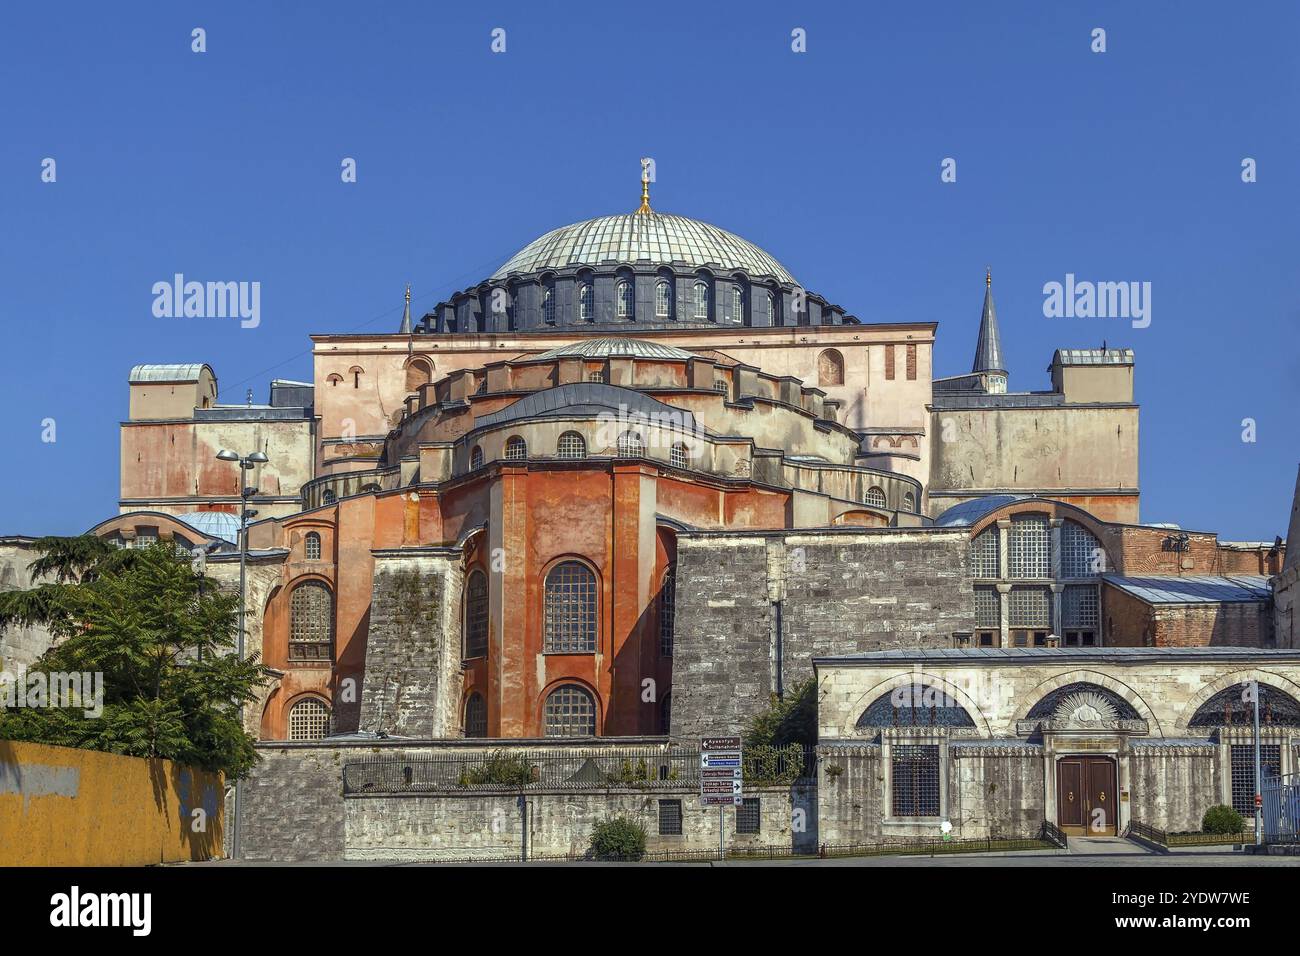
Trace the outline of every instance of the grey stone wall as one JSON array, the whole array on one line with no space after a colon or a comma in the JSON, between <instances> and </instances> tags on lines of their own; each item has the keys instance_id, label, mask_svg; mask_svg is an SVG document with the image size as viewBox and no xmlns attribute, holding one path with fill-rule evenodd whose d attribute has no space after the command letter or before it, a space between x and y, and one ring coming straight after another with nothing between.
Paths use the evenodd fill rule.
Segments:
<instances>
[{"instance_id":1,"label":"grey stone wall","mask_svg":"<svg viewBox=\"0 0 1300 956\"><path fill-rule=\"evenodd\" d=\"M30 666L52 645L53 637L44 626L12 626L0 627L0 672L7 671L13 674ZM14 537L0 539L0 592L15 590L26 590L49 579L34 582L29 571L31 562L39 555L30 548L31 539Z\"/></svg>"},{"instance_id":2,"label":"grey stone wall","mask_svg":"<svg viewBox=\"0 0 1300 956\"><path fill-rule=\"evenodd\" d=\"M342 794L342 765L346 752L330 747L285 747L276 749L258 748L262 760L247 779L240 783L242 857L251 861L300 861L339 860L344 858L344 806Z\"/></svg>"},{"instance_id":3,"label":"grey stone wall","mask_svg":"<svg viewBox=\"0 0 1300 956\"><path fill-rule=\"evenodd\" d=\"M376 554L360 713L360 730L414 738L457 736L460 731L458 714L461 682L459 614L461 579L458 557L436 553Z\"/></svg>"},{"instance_id":4,"label":"grey stone wall","mask_svg":"<svg viewBox=\"0 0 1300 956\"><path fill-rule=\"evenodd\" d=\"M956 743L949 746L950 765L949 776L950 794L949 817L958 838L1002 837L1012 839L1036 836L1041 828L1045 812L1044 769L1043 751L1041 746L980 741Z\"/></svg>"},{"instance_id":5,"label":"grey stone wall","mask_svg":"<svg viewBox=\"0 0 1300 956\"><path fill-rule=\"evenodd\" d=\"M1130 819L1171 832L1199 831L1204 812L1211 806L1221 803L1221 780L1218 747L1207 741L1202 746L1145 744L1130 745L1128 761L1131 799Z\"/></svg>"},{"instance_id":6,"label":"grey stone wall","mask_svg":"<svg viewBox=\"0 0 1300 956\"><path fill-rule=\"evenodd\" d=\"M974 629L973 593L966 572L967 535L960 529L856 529L824 534L784 533L746 536L688 533L678 536L676 639L673 667L672 735L686 737L740 732L748 719L766 706L770 696L812 675L812 658L902 647L949 647L954 632Z\"/></svg>"}]
</instances>

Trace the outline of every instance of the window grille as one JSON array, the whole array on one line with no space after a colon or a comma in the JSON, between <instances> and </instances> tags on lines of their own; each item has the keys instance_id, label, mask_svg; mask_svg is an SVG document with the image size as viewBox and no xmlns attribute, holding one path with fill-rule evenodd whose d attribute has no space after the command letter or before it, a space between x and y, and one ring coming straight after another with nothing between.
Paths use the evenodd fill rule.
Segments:
<instances>
[{"instance_id":1,"label":"window grille","mask_svg":"<svg viewBox=\"0 0 1300 956\"><path fill-rule=\"evenodd\" d=\"M591 321L594 317L594 292L593 287L589 284L582 284L579 289L579 316L582 321Z\"/></svg>"},{"instance_id":2,"label":"window grille","mask_svg":"<svg viewBox=\"0 0 1300 956\"><path fill-rule=\"evenodd\" d=\"M1067 578L1097 577L1104 569L1104 554L1097 539L1084 527L1074 522L1067 521L1062 524L1061 535L1061 576Z\"/></svg>"},{"instance_id":3,"label":"window grille","mask_svg":"<svg viewBox=\"0 0 1300 956\"><path fill-rule=\"evenodd\" d=\"M1051 617L1051 593L1048 587L1018 587L1012 589L1009 595L1009 623L1012 628L1050 628L1052 624Z\"/></svg>"},{"instance_id":4,"label":"window grille","mask_svg":"<svg viewBox=\"0 0 1300 956\"><path fill-rule=\"evenodd\" d=\"M887 503L884 490L877 486L871 486L864 492L863 499L864 503L871 506L885 508Z\"/></svg>"},{"instance_id":5,"label":"window grille","mask_svg":"<svg viewBox=\"0 0 1300 956\"><path fill-rule=\"evenodd\" d=\"M481 694L475 692L470 695L466 702L464 720L464 735L469 738L482 738L487 736L487 711L485 699Z\"/></svg>"},{"instance_id":6,"label":"window grille","mask_svg":"<svg viewBox=\"0 0 1300 956\"><path fill-rule=\"evenodd\" d=\"M997 578L1000 573L1000 551L998 537L998 529L994 525L972 539L969 547L970 573L976 578Z\"/></svg>"},{"instance_id":7,"label":"window grille","mask_svg":"<svg viewBox=\"0 0 1300 956\"><path fill-rule=\"evenodd\" d=\"M560 436L557 446L557 457L564 459L581 459L586 457L586 446L585 441L581 434L569 430Z\"/></svg>"},{"instance_id":8,"label":"window grille","mask_svg":"<svg viewBox=\"0 0 1300 956\"><path fill-rule=\"evenodd\" d=\"M683 443L675 443L672 447L670 453L670 462L674 467L683 468L689 467L690 461L690 455L688 447Z\"/></svg>"},{"instance_id":9,"label":"window grille","mask_svg":"<svg viewBox=\"0 0 1300 956\"><path fill-rule=\"evenodd\" d=\"M891 774L892 806L893 816L922 817L938 816L940 812L939 746L935 744L917 745L892 745L891 750Z\"/></svg>"},{"instance_id":10,"label":"window grille","mask_svg":"<svg viewBox=\"0 0 1300 956\"><path fill-rule=\"evenodd\" d=\"M480 570L475 570L470 574L466 590L465 615L465 633L464 654L466 659L486 656L488 640L488 591L486 575Z\"/></svg>"},{"instance_id":11,"label":"window grille","mask_svg":"<svg viewBox=\"0 0 1300 956\"><path fill-rule=\"evenodd\" d=\"M329 734L330 712L323 702L314 698L305 698L292 707L289 717L289 740L311 740L324 738Z\"/></svg>"},{"instance_id":12,"label":"window grille","mask_svg":"<svg viewBox=\"0 0 1300 956\"><path fill-rule=\"evenodd\" d=\"M744 294L741 286L734 286L732 290L732 320L736 323L743 323L744 313Z\"/></svg>"},{"instance_id":13,"label":"window grille","mask_svg":"<svg viewBox=\"0 0 1300 956\"><path fill-rule=\"evenodd\" d=\"M658 835L681 835L683 831L682 826L682 800L658 800Z\"/></svg>"},{"instance_id":14,"label":"window grille","mask_svg":"<svg viewBox=\"0 0 1300 956\"><path fill-rule=\"evenodd\" d=\"M308 560L319 560L321 557L321 539L319 533L311 532L306 535L304 547L305 555Z\"/></svg>"},{"instance_id":15,"label":"window grille","mask_svg":"<svg viewBox=\"0 0 1300 956\"><path fill-rule=\"evenodd\" d=\"M1000 595L995 587L976 587L974 591L975 597L975 615L977 628L1000 628Z\"/></svg>"},{"instance_id":16,"label":"window grille","mask_svg":"<svg viewBox=\"0 0 1300 956\"><path fill-rule=\"evenodd\" d=\"M471 450L470 459L470 469L477 469L483 465L483 453L481 447L476 446Z\"/></svg>"},{"instance_id":17,"label":"window grille","mask_svg":"<svg viewBox=\"0 0 1300 956\"><path fill-rule=\"evenodd\" d=\"M555 306L553 290L549 288L545 290L543 298L543 314L544 322L550 324L554 324L555 320Z\"/></svg>"},{"instance_id":18,"label":"window grille","mask_svg":"<svg viewBox=\"0 0 1300 956\"><path fill-rule=\"evenodd\" d=\"M670 565L665 574L659 596L660 651L662 656L671 657L673 653L674 641L675 613L675 566Z\"/></svg>"},{"instance_id":19,"label":"window grille","mask_svg":"<svg viewBox=\"0 0 1300 956\"><path fill-rule=\"evenodd\" d=\"M707 319L709 304L708 287L706 283L699 281L694 284L693 290L694 294L694 318L699 319Z\"/></svg>"},{"instance_id":20,"label":"window grille","mask_svg":"<svg viewBox=\"0 0 1300 956\"><path fill-rule=\"evenodd\" d=\"M641 457L644 453L644 446L642 438L638 433L629 430L622 433L618 438L617 447L619 457Z\"/></svg>"},{"instance_id":21,"label":"window grille","mask_svg":"<svg viewBox=\"0 0 1300 956\"><path fill-rule=\"evenodd\" d=\"M902 505L902 510L905 512L911 513L915 512L915 500L913 495L909 492L904 494Z\"/></svg>"},{"instance_id":22,"label":"window grille","mask_svg":"<svg viewBox=\"0 0 1300 956\"><path fill-rule=\"evenodd\" d=\"M524 439L518 436L512 436L506 443L504 456L506 460L518 461L527 459L527 445Z\"/></svg>"},{"instance_id":23,"label":"window grille","mask_svg":"<svg viewBox=\"0 0 1300 956\"><path fill-rule=\"evenodd\" d=\"M761 830L761 802L759 798L744 798L741 805L736 808L736 834L759 834Z\"/></svg>"},{"instance_id":24,"label":"window grille","mask_svg":"<svg viewBox=\"0 0 1300 956\"><path fill-rule=\"evenodd\" d=\"M289 660L300 662L332 661L332 594L322 582L307 581L294 588L290 602L290 627Z\"/></svg>"},{"instance_id":25,"label":"window grille","mask_svg":"<svg viewBox=\"0 0 1300 956\"><path fill-rule=\"evenodd\" d=\"M595 732L595 706L592 696L583 688L576 685L563 685L551 692L546 699L544 711L544 736L549 737L593 736Z\"/></svg>"},{"instance_id":26,"label":"window grille","mask_svg":"<svg viewBox=\"0 0 1300 956\"><path fill-rule=\"evenodd\" d=\"M770 292L766 293L768 313L771 325L775 326L779 324L779 306L777 298Z\"/></svg>"},{"instance_id":27,"label":"window grille","mask_svg":"<svg viewBox=\"0 0 1300 956\"><path fill-rule=\"evenodd\" d=\"M582 563L569 561L556 566L546 577L545 590L544 651L552 653L591 653L596 650L597 618L596 582L594 574Z\"/></svg>"},{"instance_id":28,"label":"window grille","mask_svg":"<svg viewBox=\"0 0 1300 956\"><path fill-rule=\"evenodd\" d=\"M656 317L669 317L671 309L671 293L669 285L666 281L659 281L656 286Z\"/></svg>"},{"instance_id":29,"label":"window grille","mask_svg":"<svg viewBox=\"0 0 1300 956\"><path fill-rule=\"evenodd\" d=\"M1010 576L1018 578L1050 578L1051 570L1049 521L1044 517L1036 516L1020 517L1012 517L1008 544L1009 552Z\"/></svg>"},{"instance_id":30,"label":"window grille","mask_svg":"<svg viewBox=\"0 0 1300 956\"><path fill-rule=\"evenodd\" d=\"M1254 818L1255 775L1254 744L1231 744L1230 748L1231 754L1231 796L1233 808L1249 820ZM1260 749L1261 781L1280 774L1280 745L1261 744Z\"/></svg>"},{"instance_id":31,"label":"window grille","mask_svg":"<svg viewBox=\"0 0 1300 956\"><path fill-rule=\"evenodd\" d=\"M617 316L621 318L628 318L632 316L634 310L633 301L633 287L629 281L623 280L618 283L616 290Z\"/></svg>"},{"instance_id":32,"label":"window grille","mask_svg":"<svg viewBox=\"0 0 1300 956\"><path fill-rule=\"evenodd\" d=\"M728 395L730 390L728 382L723 379L717 379L713 384L713 391Z\"/></svg>"},{"instance_id":33,"label":"window grille","mask_svg":"<svg viewBox=\"0 0 1300 956\"><path fill-rule=\"evenodd\" d=\"M1062 598L1063 628L1096 628L1099 623L1099 600L1097 587L1093 585L1073 585L1064 587Z\"/></svg>"}]
</instances>

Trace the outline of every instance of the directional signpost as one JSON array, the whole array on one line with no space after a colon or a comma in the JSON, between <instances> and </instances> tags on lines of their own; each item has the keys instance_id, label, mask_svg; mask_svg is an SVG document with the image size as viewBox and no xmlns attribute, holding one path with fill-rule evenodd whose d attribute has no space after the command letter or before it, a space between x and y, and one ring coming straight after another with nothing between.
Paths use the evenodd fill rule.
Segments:
<instances>
[{"instance_id":1,"label":"directional signpost","mask_svg":"<svg viewBox=\"0 0 1300 956\"><path fill-rule=\"evenodd\" d=\"M701 761L700 780L702 804L706 806L718 805L719 821L719 840L720 852L725 858L725 836L723 807L728 805L741 806L743 798L743 771L741 738L737 736L727 737L710 737L700 738Z\"/></svg>"}]
</instances>

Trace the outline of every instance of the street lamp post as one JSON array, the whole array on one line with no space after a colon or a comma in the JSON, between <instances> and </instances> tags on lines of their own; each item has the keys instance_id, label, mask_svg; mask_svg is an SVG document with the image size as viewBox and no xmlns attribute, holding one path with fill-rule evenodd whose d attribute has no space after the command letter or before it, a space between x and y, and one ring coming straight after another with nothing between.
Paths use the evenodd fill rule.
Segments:
<instances>
[{"instance_id":1,"label":"street lamp post","mask_svg":"<svg viewBox=\"0 0 1300 956\"><path fill-rule=\"evenodd\" d=\"M258 512L249 509L249 501L258 489L245 480L245 473L268 461L266 454L257 452L244 456L227 449L222 449L216 456L221 461L238 462L240 469L239 475L241 502L239 530L239 542L240 559L237 657L241 662L245 656L246 560L247 556L247 524L249 518ZM241 855L241 815L240 782L237 778L234 783L234 813L231 857L238 860ZM244 723L244 706L242 700L239 706L239 725L242 731Z\"/></svg>"}]
</instances>

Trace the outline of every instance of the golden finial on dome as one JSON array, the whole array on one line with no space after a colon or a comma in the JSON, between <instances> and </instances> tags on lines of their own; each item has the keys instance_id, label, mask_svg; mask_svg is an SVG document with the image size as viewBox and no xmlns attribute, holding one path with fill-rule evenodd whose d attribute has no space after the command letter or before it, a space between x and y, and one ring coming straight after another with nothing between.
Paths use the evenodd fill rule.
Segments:
<instances>
[{"instance_id":1,"label":"golden finial on dome","mask_svg":"<svg viewBox=\"0 0 1300 956\"><path fill-rule=\"evenodd\" d=\"M991 287L991 267L986 267L986 287Z\"/></svg>"},{"instance_id":2,"label":"golden finial on dome","mask_svg":"<svg viewBox=\"0 0 1300 956\"><path fill-rule=\"evenodd\" d=\"M642 175L641 173L642 188L641 204L637 211L638 214L652 212L649 202L649 183L651 180L651 169L653 165L653 160L649 158L641 158Z\"/></svg>"}]
</instances>

